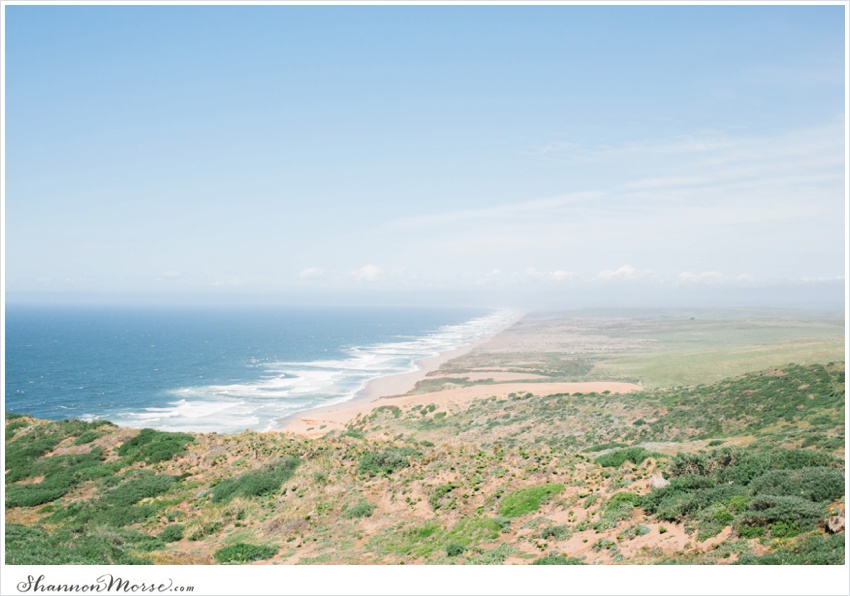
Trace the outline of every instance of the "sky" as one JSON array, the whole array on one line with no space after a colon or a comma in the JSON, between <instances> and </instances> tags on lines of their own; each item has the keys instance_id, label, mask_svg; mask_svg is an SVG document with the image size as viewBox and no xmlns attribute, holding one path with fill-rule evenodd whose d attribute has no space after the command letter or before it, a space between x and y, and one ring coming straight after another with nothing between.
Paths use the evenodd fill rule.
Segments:
<instances>
[{"instance_id":1,"label":"sky","mask_svg":"<svg viewBox=\"0 0 850 596\"><path fill-rule=\"evenodd\" d=\"M845 286L845 83L843 6L5 6L5 297L10 300L236 301L259 297L275 303L476 304L491 306L698 305L843 307Z\"/></svg>"}]
</instances>

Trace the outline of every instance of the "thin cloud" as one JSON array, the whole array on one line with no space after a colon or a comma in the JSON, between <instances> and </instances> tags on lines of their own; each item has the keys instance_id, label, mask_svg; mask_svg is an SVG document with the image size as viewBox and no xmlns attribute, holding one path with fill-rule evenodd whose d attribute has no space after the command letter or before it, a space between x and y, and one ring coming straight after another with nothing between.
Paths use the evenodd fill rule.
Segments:
<instances>
[{"instance_id":1,"label":"thin cloud","mask_svg":"<svg viewBox=\"0 0 850 596\"><path fill-rule=\"evenodd\" d=\"M718 210L728 222L738 219L793 218L802 212L817 213L834 210L835 196L843 190L843 123L833 125L792 131L772 136L738 136L716 133L630 143L617 146L583 147L575 143L553 144L545 153L566 150L600 166L609 166L613 175L608 184L596 188L533 199L505 203L497 206L447 211L404 218L388 224L394 230L431 229L437 226L466 226L464 233L472 228L502 224L515 228L558 222L571 223L641 217L662 218L673 216L681 209ZM805 206L800 203L801 193L805 193ZM565 165L579 165L566 158Z\"/></svg>"},{"instance_id":2,"label":"thin cloud","mask_svg":"<svg viewBox=\"0 0 850 596\"><path fill-rule=\"evenodd\" d=\"M488 284L502 277L502 271L498 268L493 268L483 276L478 278L474 284L479 286Z\"/></svg>"},{"instance_id":3,"label":"thin cloud","mask_svg":"<svg viewBox=\"0 0 850 596\"><path fill-rule=\"evenodd\" d=\"M604 198L604 193L597 191L572 193L504 204L494 207L450 211L441 213L423 215L401 219L392 223L391 227L402 229L426 227L442 224L490 221L515 221L519 218L536 218L541 215L564 209L588 207L596 199Z\"/></svg>"},{"instance_id":4,"label":"thin cloud","mask_svg":"<svg viewBox=\"0 0 850 596\"><path fill-rule=\"evenodd\" d=\"M601 280L636 280L648 276L654 272L650 269L639 270L632 266L628 265L624 265L614 270L604 270L598 273L596 277Z\"/></svg>"},{"instance_id":5,"label":"thin cloud","mask_svg":"<svg viewBox=\"0 0 850 596\"><path fill-rule=\"evenodd\" d=\"M678 279L683 282L690 283L710 283L747 282L753 281L753 276L746 274L730 275L722 273L718 271L707 271L698 273L683 272L678 275Z\"/></svg>"},{"instance_id":6,"label":"thin cloud","mask_svg":"<svg viewBox=\"0 0 850 596\"><path fill-rule=\"evenodd\" d=\"M325 276L324 275L324 270L317 268L307 268L298 273L297 277L300 279L311 279Z\"/></svg>"},{"instance_id":7,"label":"thin cloud","mask_svg":"<svg viewBox=\"0 0 850 596\"><path fill-rule=\"evenodd\" d=\"M524 272L525 276L546 280L561 281L572 278L576 275L574 271L560 270L562 269L547 271L541 271L534 268L527 268Z\"/></svg>"},{"instance_id":8,"label":"thin cloud","mask_svg":"<svg viewBox=\"0 0 850 596\"><path fill-rule=\"evenodd\" d=\"M554 280L558 281L565 280L571 278L575 276L575 272L563 270L556 270L549 273L549 277Z\"/></svg>"},{"instance_id":9,"label":"thin cloud","mask_svg":"<svg viewBox=\"0 0 850 596\"><path fill-rule=\"evenodd\" d=\"M364 265L353 272L353 276L360 281L371 282L377 281L384 271L380 267L373 265Z\"/></svg>"}]
</instances>

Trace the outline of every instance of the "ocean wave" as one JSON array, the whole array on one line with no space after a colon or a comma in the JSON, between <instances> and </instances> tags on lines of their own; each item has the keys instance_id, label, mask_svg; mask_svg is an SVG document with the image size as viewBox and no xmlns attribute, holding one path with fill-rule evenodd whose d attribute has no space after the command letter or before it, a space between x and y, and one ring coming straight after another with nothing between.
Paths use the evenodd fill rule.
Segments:
<instances>
[{"instance_id":1,"label":"ocean wave","mask_svg":"<svg viewBox=\"0 0 850 596\"><path fill-rule=\"evenodd\" d=\"M444 326L421 336L361 346L350 346L343 350L346 356L338 359L300 361L250 362L250 367L260 367L264 372L262 378L249 382L176 388L168 392L175 400L162 407L151 407L114 418L117 423L136 427L145 426L167 430L210 432L239 432L246 429L269 430L275 427L277 419L315 407L340 403L352 399L376 378L418 370L419 361L468 344L500 331L516 319L514 311L499 311L459 324Z\"/></svg>"}]
</instances>

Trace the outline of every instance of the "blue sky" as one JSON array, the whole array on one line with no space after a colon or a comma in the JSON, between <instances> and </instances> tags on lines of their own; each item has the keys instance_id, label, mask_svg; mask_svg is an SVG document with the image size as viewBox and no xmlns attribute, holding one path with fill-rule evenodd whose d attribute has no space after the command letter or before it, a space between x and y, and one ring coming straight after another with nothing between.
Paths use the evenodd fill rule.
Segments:
<instances>
[{"instance_id":1,"label":"blue sky","mask_svg":"<svg viewBox=\"0 0 850 596\"><path fill-rule=\"evenodd\" d=\"M843 305L844 290L844 6L429 6L187 6L6 6L6 81L6 297L52 296L160 301L205 297L264 296L272 301L591 305L595 304L746 303Z\"/></svg>"}]
</instances>

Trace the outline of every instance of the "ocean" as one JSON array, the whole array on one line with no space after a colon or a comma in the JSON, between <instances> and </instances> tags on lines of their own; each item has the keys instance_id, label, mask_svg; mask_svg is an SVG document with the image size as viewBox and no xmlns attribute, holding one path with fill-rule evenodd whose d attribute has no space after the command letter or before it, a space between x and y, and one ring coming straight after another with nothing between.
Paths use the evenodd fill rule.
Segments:
<instances>
[{"instance_id":1,"label":"ocean","mask_svg":"<svg viewBox=\"0 0 850 596\"><path fill-rule=\"evenodd\" d=\"M513 320L514 312L467 309L388 308L270 308L260 309L190 308L156 309L6 306L5 411L26 414L48 419L106 419L123 426L202 432L240 432L246 429L265 431L277 427L276 420L296 412L351 399L373 378L416 370L418 361L499 331Z\"/></svg>"}]
</instances>

